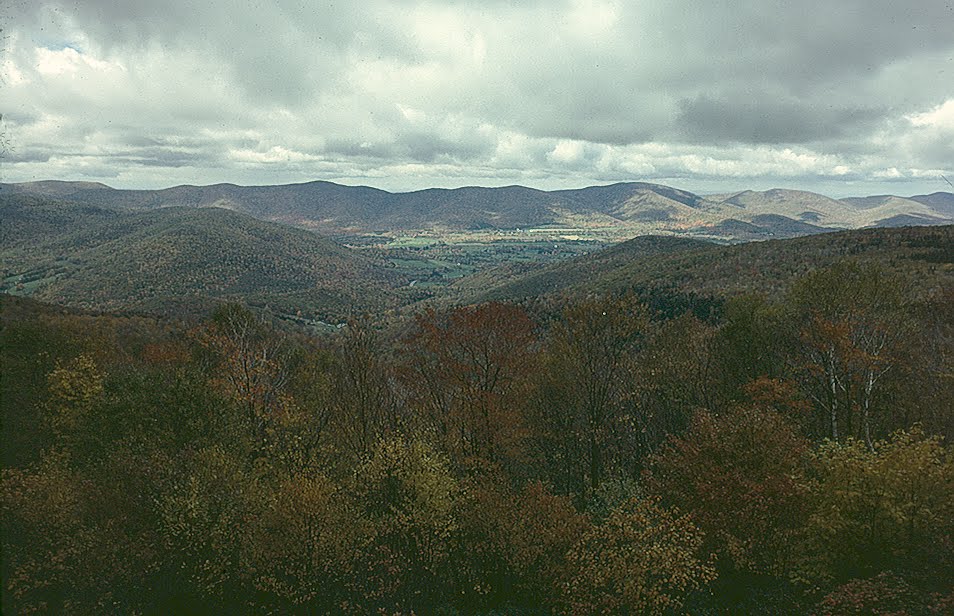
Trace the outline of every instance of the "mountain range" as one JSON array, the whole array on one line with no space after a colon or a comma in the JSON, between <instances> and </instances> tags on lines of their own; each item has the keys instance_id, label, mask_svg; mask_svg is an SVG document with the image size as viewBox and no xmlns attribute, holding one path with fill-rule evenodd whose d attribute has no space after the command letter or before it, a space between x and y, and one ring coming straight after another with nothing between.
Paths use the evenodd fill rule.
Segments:
<instances>
[{"instance_id":1,"label":"mountain range","mask_svg":"<svg viewBox=\"0 0 954 616\"><path fill-rule=\"evenodd\" d=\"M369 234L473 232L542 228L565 228L575 232L608 232L616 240L652 233L675 233L696 237L734 241L798 236L844 229L949 224L954 223L954 194L945 192L904 197L890 195L837 199L806 191L779 189L712 195L700 195L667 186L642 182L622 183L571 190L545 191L518 186L494 188L470 187L394 193L363 186L347 186L323 181L273 186L238 186L230 183L207 186L180 186L158 190L117 190L100 183L45 181L0 185L0 194L32 195L91 206L136 211L172 207L202 208L215 207L238 211L262 220L289 224L333 236Z\"/></svg>"}]
</instances>

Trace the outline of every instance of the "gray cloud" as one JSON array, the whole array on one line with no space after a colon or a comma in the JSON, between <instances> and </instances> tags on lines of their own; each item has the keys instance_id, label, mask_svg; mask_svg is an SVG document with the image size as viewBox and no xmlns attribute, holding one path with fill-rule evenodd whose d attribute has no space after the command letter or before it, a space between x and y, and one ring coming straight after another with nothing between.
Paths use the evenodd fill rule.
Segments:
<instances>
[{"instance_id":1,"label":"gray cloud","mask_svg":"<svg viewBox=\"0 0 954 616\"><path fill-rule=\"evenodd\" d=\"M838 182L909 182L913 192L933 186L931 177L951 172L954 95L954 10L949 0L922 0L914 4L883 0L741 0L729 6L673 0L623 0L388 2L276 2L253 7L235 1L147 0L14 3L1 16L10 35L0 56L0 109L11 150L3 160L5 181L102 173L124 185L160 185L202 181L270 182L326 178L406 189L432 184L524 182L542 186L636 179L674 180L739 187L774 181L796 182L807 188Z\"/></svg>"},{"instance_id":2,"label":"gray cloud","mask_svg":"<svg viewBox=\"0 0 954 616\"><path fill-rule=\"evenodd\" d=\"M885 109L869 108L844 109L828 105L808 104L795 100L786 100L772 97L759 99L750 95L737 100L701 95L695 98L681 101L677 124L685 131L685 138L689 140L704 140L712 142L735 141L750 143L804 143L870 131L870 126L885 115Z\"/></svg>"}]
</instances>

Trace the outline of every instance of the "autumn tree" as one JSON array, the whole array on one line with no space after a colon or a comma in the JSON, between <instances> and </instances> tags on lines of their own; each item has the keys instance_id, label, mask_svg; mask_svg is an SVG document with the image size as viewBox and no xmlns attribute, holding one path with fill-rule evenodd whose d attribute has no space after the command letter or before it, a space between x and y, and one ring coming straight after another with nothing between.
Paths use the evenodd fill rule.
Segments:
<instances>
[{"instance_id":1,"label":"autumn tree","mask_svg":"<svg viewBox=\"0 0 954 616\"><path fill-rule=\"evenodd\" d=\"M362 525L365 535L360 558L349 584L362 604L361 611L368 612L377 607L390 607L405 610L419 610L442 599L450 538L457 526L455 510L459 484L450 471L448 459L421 441L409 441L392 436L378 443L367 460L355 469L350 487L357 507L357 524Z\"/></svg>"},{"instance_id":2,"label":"autumn tree","mask_svg":"<svg viewBox=\"0 0 954 616\"><path fill-rule=\"evenodd\" d=\"M378 336L367 319L352 319L339 340L334 355L335 362L331 371L332 379L329 397L331 412L331 425L336 443L356 459L368 453L383 436L396 430L398 426L398 407L389 372L384 360L384 348Z\"/></svg>"},{"instance_id":3,"label":"autumn tree","mask_svg":"<svg viewBox=\"0 0 954 616\"><path fill-rule=\"evenodd\" d=\"M516 608L533 609L544 607L552 609L561 605L562 586L569 578L570 573L566 555L576 544L589 527L588 518L577 511L568 497L554 494L541 482L529 482L520 489L511 488L506 482L487 477L475 477L462 485L462 494L457 507L458 529L454 536L451 568L454 588L462 611L469 612Z\"/></svg>"},{"instance_id":4,"label":"autumn tree","mask_svg":"<svg viewBox=\"0 0 954 616\"><path fill-rule=\"evenodd\" d=\"M76 445L76 441L82 436L78 432L85 427L94 405L103 397L105 376L90 355L83 354L65 363L58 363L56 367L47 377L49 394L47 416L51 428L59 443L69 448Z\"/></svg>"},{"instance_id":5,"label":"autumn tree","mask_svg":"<svg viewBox=\"0 0 954 616\"><path fill-rule=\"evenodd\" d=\"M807 514L807 493L804 476L808 443L787 420L770 408L740 407L718 415L703 411L696 412L687 434L673 439L652 458L648 478L649 489L664 500L690 513L706 535L705 548L718 554L721 572L744 571L759 573L777 573L785 569L786 550L791 549L794 534L802 525Z\"/></svg>"},{"instance_id":6,"label":"autumn tree","mask_svg":"<svg viewBox=\"0 0 954 616\"><path fill-rule=\"evenodd\" d=\"M165 610L178 610L191 604L213 610L238 609L245 599L234 591L243 585L240 574L241 548L250 529L246 521L259 517L262 511L261 490L256 484L256 473L248 469L244 461L219 445L211 445L187 454L186 459L169 465L155 483L154 512L157 535L165 556L157 585Z\"/></svg>"},{"instance_id":7,"label":"autumn tree","mask_svg":"<svg viewBox=\"0 0 954 616\"><path fill-rule=\"evenodd\" d=\"M306 341L290 352L288 362L288 377L282 395L280 412L273 414L269 426L270 455L274 462L282 467L290 474L311 473L323 467L332 451L330 434L336 396L334 373L335 359L330 352Z\"/></svg>"},{"instance_id":8,"label":"autumn tree","mask_svg":"<svg viewBox=\"0 0 954 616\"><path fill-rule=\"evenodd\" d=\"M65 613L130 612L142 610L149 600L152 573L159 565L160 556L149 530L129 521L127 511L114 509L109 486L97 482L71 467L70 455L63 451L43 451L38 462L25 469L4 469L0 486L0 523L3 529L2 574L2 607L4 613Z\"/></svg>"},{"instance_id":9,"label":"autumn tree","mask_svg":"<svg viewBox=\"0 0 954 616\"><path fill-rule=\"evenodd\" d=\"M324 475L313 472L279 479L274 485L262 486L263 507L260 514L249 521L249 532L243 535L242 554L243 570L264 601L263 609L285 613L297 611L325 612L338 611L347 601L347 589L358 550L362 548L360 541L362 534L350 502L333 481Z\"/></svg>"},{"instance_id":10,"label":"autumn tree","mask_svg":"<svg viewBox=\"0 0 954 616\"><path fill-rule=\"evenodd\" d=\"M662 613L679 611L689 594L704 587L717 576L703 548L703 535L687 514L660 506L656 501L645 499L630 499L614 510L604 523L589 530L567 555L573 576L566 585L564 599L569 613Z\"/></svg>"},{"instance_id":11,"label":"autumn tree","mask_svg":"<svg viewBox=\"0 0 954 616\"><path fill-rule=\"evenodd\" d=\"M830 592L817 603L811 612L812 616L883 616L924 614L937 615L950 613L951 604L944 605L943 599L927 593L913 586L902 577L891 572L885 572L868 579L858 579L849 581Z\"/></svg>"},{"instance_id":12,"label":"autumn tree","mask_svg":"<svg viewBox=\"0 0 954 616\"><path fill-rule=\"evenodd\" d=\"M524 310L514 305L493 302L476 306L459 308L447 313L428 312L417 317L416 330L406 345L408 362L404 382L425 425L456 459L467 464L518 465L525 454L526 424L521 403L536 357L534 324Z\"/></svg>"},{"instance_id":13,"label":"autumn tree","mask_svg":"<svg viewBox=\"0 0 954 616\"><path fill-rule=\"evenodd\" d=\"M646 308L633 297L615 298L600 298L582 300L565 308L562 319L553 325L546 351L544 378L539 390L534 417L540 445L557 485L585 500L597 490L607 475L607 463L619 449L632 441L635 430L625 404L631 363L645 336L648 324Z\"/></svg>"},{"instance_id":14,"label":"autumn tree","mask_svg":"<svg viewBox=\"0 0 954 616\"><path fill-rule=\"evenodd\" d=\"M843 583L854 578L864 579L886 571L920 572L936 580L954 580L954 458L937 437L931 437L916 429L897 433L887 440L876 442L872 451L863 441L851 439L841 442L827 442L813 454L812 512L805 534L803 575L816 583Z\"/></svg>"},{"instance_id":15,"label":"autumn tree","mask_svg":"<svg viewBox=\"0 0 954 616\"><path fill-rule=\"evenodd\" d=\"M821 413L818 419L818 432L836 440L850 436L860 438L871 448L879 427L884 423L886 410L880 397L886 376L899 369L901 348L912 327L906 311L908 294L899 280L874 266L843 262L827 269L811 272L797 281L789 294L788 301L797 341L797 351L793 358L793 368Z\"/></svg>"},{"instance_id":16,"label":"autumn tree","mask_svg":"<svg viewBox=\"0 0 954 616\"><path fill-rule=\"evenodd\" d=\"M722 404L721 393L716 382L717 372L713 348L715 333L714 329L691 314L687 314L656 325L652 330L633 367L629 395L633 402L642 455L652 454L672 435L679 435L686 429L694 412L699 409L716 409Z\"/></svg>"},{"instance_id":17,"label":"autumn tree","mask_svg":"<svg viewBox=\"0 0 954 616\"><path fill-rule=\"evenodd\" d=\"M229 394L243 409L245 420L252 429L263 446L267 443L269 431L278 415L282 411L284 390L289 377L288 341L245 307L235 304L225 304L215 311L207 324L195 333L199 343L209 351L208 368L212 381L223 391Z\"/></svg>"}]
</instances>

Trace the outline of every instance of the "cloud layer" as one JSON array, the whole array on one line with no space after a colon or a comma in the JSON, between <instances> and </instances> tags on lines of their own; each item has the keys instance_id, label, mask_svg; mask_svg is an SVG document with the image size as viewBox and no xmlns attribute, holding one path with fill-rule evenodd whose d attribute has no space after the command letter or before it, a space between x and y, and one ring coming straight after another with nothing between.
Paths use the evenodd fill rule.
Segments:
<instances>
[{"instance_id":1,"label":"cloud layer","mask_svg":"<svg viewBox=\"0 0 954 616\"><path fill-rule=\"evenodd\" d=\"M836 194L949 190L941 176L954 176L954 5L948 0L923 0L913 3L879 0L741 0L730 3L641 0L378 2L193 2L189 0L86 0L82 3L16 3L0 12L5 46L0 54L0 128L7 144L0 168L5 182L39 179L97 179L115 186L150 187L223 181L252 184L327 179L399 189L470 184L526 184L545 188L624 180L656 180L695 190L797 186Z\"/></svg>"}]
</instances>

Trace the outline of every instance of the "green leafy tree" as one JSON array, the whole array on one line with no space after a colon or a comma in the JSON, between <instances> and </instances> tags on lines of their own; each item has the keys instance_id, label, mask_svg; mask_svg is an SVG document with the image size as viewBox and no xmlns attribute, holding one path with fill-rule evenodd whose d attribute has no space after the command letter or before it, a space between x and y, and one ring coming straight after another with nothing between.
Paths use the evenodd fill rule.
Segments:
<instances>
[{"instance_id":1,"label":"green leafy tree","mask_svg":"<svg viewBox=\"0 0 954 616\"><path fill-rule=\"evenodd\" d=\"M713 349L715 332L712 327L688 313L656 326L637 359L633 373L631 387L636 409L638 430L644 455L653 453L672 435L679 435L686 429L694 412L699 409L716 409L721 406L720 393L717 383Z\"/></svg>"},{"instance_id":2,"label":"green leafy tree","mask_svg":"<svg viewBox=\"0 0 954 616\"><path fill-rule=\"evenodd\" d=\"M781 309L760 296L747 295L729 299L726 304L723 324L718 329L713 345L715 370L724 397L730 400L740 401L746 398L744 389L748 383L762 378L777 379L784 376L784 352L786 341L785 336L778 335L783 331L784 318Z\"/></svg>"}]
</instances>

